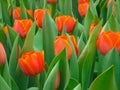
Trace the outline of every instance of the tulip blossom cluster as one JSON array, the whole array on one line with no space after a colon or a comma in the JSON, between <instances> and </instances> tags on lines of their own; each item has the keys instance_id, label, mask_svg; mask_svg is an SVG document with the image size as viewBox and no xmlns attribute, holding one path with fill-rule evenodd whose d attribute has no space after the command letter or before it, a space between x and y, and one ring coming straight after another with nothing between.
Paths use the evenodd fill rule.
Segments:
<instances>
[{"instance_id":1,"label":"tulip blossom cluster","mask_svg":"<svg viewBox=\"0 0 120 90\"><path fill-rule=\"evenodd\" d=\"M85 17L87 12L90 5L89 1L87 0L79 0L78 3L78 11L81 17Z\"/></svg>"},{"instance_id":2,"label":"tulip blossom cluster","mask_svg":"<svg viewBox=\"0 0 120 90\"><path fill-rule=\"evenodd\" d=\"M114 46L116 48L119 53L120 53L120 33L118 32L114 32L110 30L109 30L105 32L103 32L101 33L97 41L97 45L98 49L101 54L106 55Z\"/></svg>"},{"instance_id":3,"label":"tulip blossom cluster","mask_svg":"<svg viewBox=\"0 0 120 90\"><path fill-rule=\"evenodd\" d=\"M68 37L64 35L60 35L62 36L57 36L54 43L55 55L58 55L66 46L67 57L69 61L72 54L72 48L68 40ZM76 50L76 55L78 55L78 47L74 36L71 35L70 38L74 46L75 52Z\"/></svg>"}]
</instances>

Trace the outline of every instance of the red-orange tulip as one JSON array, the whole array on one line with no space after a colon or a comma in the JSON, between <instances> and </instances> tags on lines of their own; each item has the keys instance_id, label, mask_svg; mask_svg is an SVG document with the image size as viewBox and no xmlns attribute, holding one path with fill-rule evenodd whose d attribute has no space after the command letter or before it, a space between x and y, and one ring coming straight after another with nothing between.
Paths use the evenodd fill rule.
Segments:
<instances>
[{"instance_id":1,"label":"red-orange tulip","mask_svg":"<svg viewBox=\"0 0 120 90\"><path fill-rule=\"evenodd\" d=\"M59 36L57 36L55 41L54 44L55 55L58 55L64 48L65 47L66 47L67 55L68 60L70 60L70 58L72 54L72 49L68 40L67 36L63 35ZM74 46L76 53L77 56L78 54L78 47L74 36L70 36L70 38Z\"/></svg>"},{"instance_id":2,"label":"red-orange tulip","mask_svg":"<svg viewBox=\"0 0 120 90\"><path fill-rule=\"evenodd\" d=\"M6 60L6 53L3 45L0 41L0 66L4 64Z\"/></svg>"},{"instance_id":3,"label":"red-orange tulip","mask_svg":"<svg viewBox=\"0 0 120 90\"><path fill-rule=\"evenodd\" d=\"M47 0L48 3L57 3L57 0Z\"/></svg>"},{"instance_id":4,"label":"red-orange tulip","mask_svg":"<svg viewBox=\"0 0 120 90\"><path fill-rule=\"evenodd\" d=\"M20 7L18 7L14 9L13 12L13 19L15 20L16 19L20 19ZM27 10L26 8L26 12L31 16L33 16L33 14L31 10Z\"/></svg>"},{"instance_id":5,"label":"red-orange tulip","mask_svg":"<svg viewBox=\"0 0 120 90\"><path fill-rule=\"evenodd\" d=\"M56 24L57 28L58 28L58 32L60 32L61 33L65 25L67 33L69 33L73 31L74 27L76 22L74 18L70 16L58 16L58 18L57 16L55 20Z\"/></svg>"},{"instance_id":6,"label":"red-orange tulip","mask_svg":"<svg viewBox=\"0 0 120 90\"><path fill-rule=\"evenodd\" d=\"M89 2L85 2L83 3L79 3L78 7L78 11L80 15L80 16L85 17L87 12L90 5L90 3Z\"/></svg>"},{"instance_id":7,"label":"red-orange tulip","mask_svg":"<svg viewBox=\"0 0 120 90\"><path fill-rule=\"evenodd\" d=\"M39 73L42 73L44 69L44 52L42 51L43 52L38 52L32 51L34 52L28 52L23 54L21 58L20 58L18 62L21 69L23 73L29 76L33 76Z\"/></svg>"},{"instance_id":8,"label":"red-orange tulip","mask_svg":"<svg viewBox=\"0 0 120 90\"><path fill-rule=\"evenodd\" d=\"M15 20L13 28L20 36L21 38L25 38L29 30L32 25L32 20L31 19L28 19L24 20Z\"/></svg>"},{"instance_id":9,"label":"red-orange tulip","mask_svg":"<svg viewBox=\"0 0 120 90\"><path fill-rule=\"evenodd\" d=\"M45 12L46 10L48 14L52 14L51 13L48 9L38 9L36 10L35 10L34 14L34 18L38 27L41 28L42 28L43 19L44 19Z\"/></svg>"},{"instance_id":10,"label":"red-orange tulip","mask_svg":"<svg viewBox=\"0 0 120 90\"><path fill-rule=\"evenodd\" d=\"M116 32L111 32L113 31L109 30L105 32L103 32L101 33L97 41L97 45L98 49L99 50L101 54L105 55L114 47L116 47L118 52L120 53L120 33Z\"/></svg>"},{"instance_id":11,"label":"red-orange tulip","mask_svg":"<svg viewBox=\"0 0 120 90\"><path fill-rule=\"evenodd\" d=\"M4 26L3 30L4 30L5 35L8 35L8 30L7 26Z\"/></svg>"},{"instance_id":12,"label":"red-orange tulip","mask_svg":"<svg viewBox=\"0 0 120 90\"><path fill-rule=\"evenodd\" d=\"M78 0L78 3L83 3L88 2L88 0Z\"/></svg>"},{"instance_id":13,"label":"red-orange tulip","mask_svg":"<svg viewBox=\"0 0 120 90\"><path fill-rule=\"evenodd\" d=\"M91 24L89 32L89 36L91 34L94 29L97 25L98 24L95 23ZM101 26L100 31L102 31L102 27Z\"/></svg>"}]
</instances>

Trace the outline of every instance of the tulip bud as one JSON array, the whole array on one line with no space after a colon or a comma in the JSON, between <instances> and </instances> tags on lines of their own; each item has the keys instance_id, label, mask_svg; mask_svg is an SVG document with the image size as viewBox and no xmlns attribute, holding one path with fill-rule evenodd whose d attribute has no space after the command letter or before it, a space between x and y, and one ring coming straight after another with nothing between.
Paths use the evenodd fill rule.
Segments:
<instances>
[{"instance_id":1,"label":"tulip bud","mask_svg":"<svg viewBox=\"0 0 120 90\"><path fill-rule=\"evenodd\" d=\"M79 3L78 7L78 11L80 15L80 16L85 17L87 13L88 9L90 5L90 3L88 2L84 2L86 3Z\"/></svg>"},{"instance_id":2,"label":"tulip bud","mask_svg":"<svg viewBox=\"0 0 120 90\"><path fill-rule=\"evenodd\" d=\"M29 76L34 76L38 74L38 73L42 73L44 69L44 52L42 51L43 52L38 52L32 51L34 52L28 52L23 54L21 58L20 58L18 62L21 69L23 73Z\"/></svg>"},{"instance_id":3,"label":"tulip bud","mask_svg":"<svg viewBox=\"0 0 120 90\"><path fill-rule=\"evenodd\" d=\"M36 10L35 10L34 14L34 18L38 27L41 28L42 28L42 24L44 19L45 12L46 10L48 14L52 14L51 13L48 9L38 9Z\"/></svg>"},{"instance_id":4,"label":"tulip bud","mask_svg":"<svg viewBox=\"0 0 120 90\"><path fill-rule=\"evenodd\" d=\"M65 25L67 33L69 33L73 31L74 29L75 24L76 22L74 18L70 16L58 16L58 18L57 16L55 20L56 24L57 28L58 28L58 32L60 32L61 33Z\"/></svg>"},{"instance_id":5,"label":"tulip bud","mask_svg":"<svg viewBox=\"0 0 120 90\"><path fill-rule=\"evenodd\" d=\"M0 41L0 66L4 64L6 60L6 53L2 43Z\"/></svg>"},{"instance_id":6,"label":"tulip bud","mask_svg":"<svg viewBox=\"0 0 120 90\"><path fill-rule=\"evenodd\" d=\"M21 38L25 38L29 30L32 25L32 20L31 19L28 19L24 20L15 20L13 28L16 32L17 33L19 34Z\"/></svg>"}]
</instances>

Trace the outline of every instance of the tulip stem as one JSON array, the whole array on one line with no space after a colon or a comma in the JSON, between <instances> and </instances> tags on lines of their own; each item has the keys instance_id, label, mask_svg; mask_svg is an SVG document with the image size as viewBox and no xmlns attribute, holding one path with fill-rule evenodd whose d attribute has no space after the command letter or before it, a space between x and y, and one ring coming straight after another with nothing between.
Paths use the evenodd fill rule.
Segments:
<instances>
[{"instance_id":1,"label":"tulip stem","mask_svg":"<svg viewBox=\"0 0 120 90\"><path fill-rule=\"evenodd\" d=\"M40 90L40 83L39 79L39 75L40 74L36 75L36 83L38 87L38 90Z\"/></svg>"}]
</instances>

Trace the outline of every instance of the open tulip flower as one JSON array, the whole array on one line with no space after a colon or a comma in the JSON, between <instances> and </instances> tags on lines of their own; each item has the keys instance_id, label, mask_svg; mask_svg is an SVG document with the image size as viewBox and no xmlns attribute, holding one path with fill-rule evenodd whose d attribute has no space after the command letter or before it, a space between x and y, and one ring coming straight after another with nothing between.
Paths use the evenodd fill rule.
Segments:
<instances>
[{"instance_id":1,"label":"open tulip flower","mask_svg":"<svg viewBox=\"0 0 120 90\"><path fill-rule=\"evenodd\" d=\"M34 12L34 18L38 27L41 28L42 28L43 18L44 20L45 11L49 14L51 14L51 12L47 9L36 9Z\"/></svg>"},{"instance_id":2,"label":"open tulip flower","mask_svg":"<svg viewBox=\"0 0 120 90\"><path fill-rule=\"evenodd\" d=\"M116 47L118 52L120 53L120 33L118 32L114 32L110 30L109 30L105 32L103 32L101 33L97 41L98 50L99 50L101 54L105 55L114 47Z\"/></svg>"},{"instance_id":3,"label":"open tulip flower","mask_svg":"<svg viewBox=\"0 0 120 90\"><path fill-rule=\"evenodd\" d=\"M23 54L21 58L19 59L19 63L18 61L20 67L24 74L28 75L29 76L34 76L38 74L38 73L42 73L44 69L44 52L42 51L43 52L38 52L34 51L32 52L28 52Z\"/></svg>"},{"instance_id":4,"label":"open tulip flower","mask_svg":"<svg viewBox=\"0 0 120 90\"><path fill-rule=\"evenodd\" d=\"M56 24L57 28L58 28L58 32L60 32L61 33L65 25L66 29L66 32L69 33L73 31L74 29L75 24L76 22L74 18L70 16L58 16L58 18L57 16L55 20Z\"/></svg>"},{"instance_id":5,"label":"open tulip flower","mask_svg":"<svg viewBox=\"0 0 120 90\"><path fill-rule=\"evenodd\" d=\"M85 17L87 12L90 5L90 4L87 0L85 1L80 1L80 3L78 5L78 11L81 17Z\"/></svg>"},{"instance_id":6,"label":"open tulip flower","mask_svg":"<svg viewBox=\"0 0 120 90\"><path fill-rule=\"evenodd\" d=\"M67 37L68 36L62 35L61 36L57 36L55 41L54 44L55 55L58 55L66 46L67 57L69 61L72 54L72 49ZM78 47L74 36L70 36L70 38L74 46L76 53L77 56L78 54Z\"/></svg>"},{"instance_id":7,"label":"open tulip flower","mask_svg":"<svg viewBox=\"0 0 120 90\"><path fill-rule=\"evenodd\" d=\"M13 19L15 20L16 19L20 19L20 7L18 7L14 9L13 12ZM26 12L31 16L33 16L32 10L30 10L26 9Z\"/></svg>"},{"instance_id":8,"label":"open tulip flower","mask_svg":"<svg viewBox=\"0 0 120 90\"><path fill-rule=\"evenodd\" d=\"M14 23L13 29L19 34L21 38L25 38L29 30L32 25L32 20L31 19L27 19L25 20L15 20Z\"/></svg>"}]
</instances>

